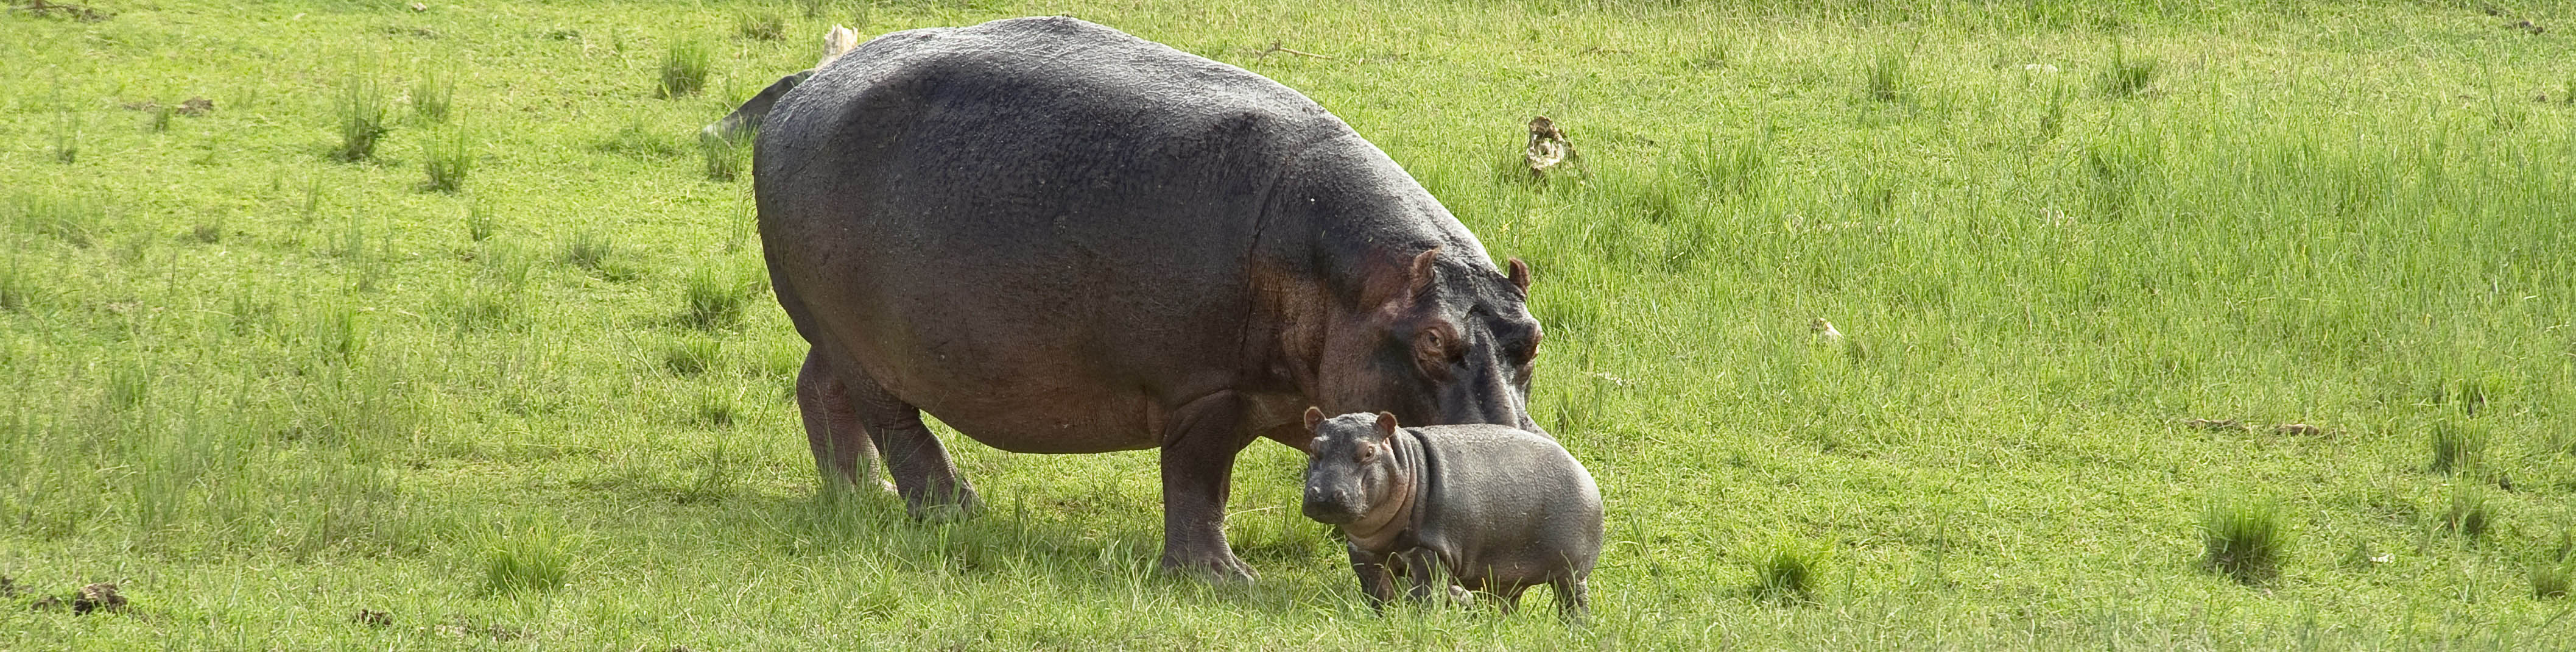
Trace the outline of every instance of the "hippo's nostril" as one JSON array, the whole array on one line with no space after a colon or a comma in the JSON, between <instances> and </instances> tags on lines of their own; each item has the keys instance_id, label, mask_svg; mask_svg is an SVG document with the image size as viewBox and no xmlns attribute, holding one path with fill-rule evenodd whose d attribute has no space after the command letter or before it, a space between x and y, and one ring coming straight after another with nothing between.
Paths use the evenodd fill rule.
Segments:
<instances>
[{"instance_id":1,"label":"hippo's nostril","mask_svg":"<svg viewBox=\"0 0 2576 652\"><path fill-rule=\"evenodd\" d=\"M1340 524L1352 520L1344 492L1317 490L1310 490L1305 493L1301 508L1301 512L1310 519L1329 524Z\"/></svg>"}]
</instances>

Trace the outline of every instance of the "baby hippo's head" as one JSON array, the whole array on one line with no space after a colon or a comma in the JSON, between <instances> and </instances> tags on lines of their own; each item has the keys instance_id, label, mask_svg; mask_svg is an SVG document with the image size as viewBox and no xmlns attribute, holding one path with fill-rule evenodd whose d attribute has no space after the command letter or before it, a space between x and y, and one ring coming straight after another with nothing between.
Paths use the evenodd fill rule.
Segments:
<instances>
[{"instance_id":1,"label":"baby hippo's head","mask_svg":"<svg viewBox=\"0 0 2576 652\"><path fill-rule=\"evenodd\" d=\"M1391 413L1354 413L1328 418L1312 406L1304 414L1305 424L1313 434L1310 462L1305 474L1302 512L1311 519L1328 524L1347 525L1363 518L1394 492L1400 480L1391 438L1399 426Z\"/></svg>"}]
</instances>

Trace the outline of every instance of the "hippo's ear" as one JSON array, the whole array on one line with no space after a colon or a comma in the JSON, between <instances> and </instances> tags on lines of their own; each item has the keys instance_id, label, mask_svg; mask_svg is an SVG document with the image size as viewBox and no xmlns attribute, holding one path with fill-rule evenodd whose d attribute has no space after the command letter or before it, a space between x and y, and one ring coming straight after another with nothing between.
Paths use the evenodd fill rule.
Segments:
<instances>
[{"instance_id":1,"label":"hippo's ear","mask_svg":"<svg viewBox=\"0 0 2576 652\"><path fill-rule=\"evenodd\" d=\"M1303 413L1303 420L1305 428L1309 431L1315 430L1318 425L1325 417L1318 407L1311 406Z\"/></svg>"},{"instance_id":2,"label":"hippo's ear","mask_svg":"<svg viewBox=\"0 0 2576 652\"><path fill-rule=\"evenodd\" d=\"M1410 266L1407 296L1418 295L1430 286L1436 280L1437 272L1434 262L1440 248L1436 246L1416 256Z\"/></svg>"},{"instance_id":3,"label":"hippo's ear","mask_svg":"<svg viewBox=\"0 0 2576 652\"><path fill-rule=\"evenodd\" d=\"M1515 257L1508 260L1508 279L1526 295L1531 284L1531 274L1529 265L1521 259Z\"/></svg>"},{"instance_id":4,"label":"hippo's ear","mask_svg":"<svg viewBox=\"0 0 2576 652\"><path fill-rule=\"evenodd\" d=\"M1399 426L1395 417L1389 412L1380 411L1377 415L1375 426L1381 436L1391 436Z\"/></svg>"}]
</instances>

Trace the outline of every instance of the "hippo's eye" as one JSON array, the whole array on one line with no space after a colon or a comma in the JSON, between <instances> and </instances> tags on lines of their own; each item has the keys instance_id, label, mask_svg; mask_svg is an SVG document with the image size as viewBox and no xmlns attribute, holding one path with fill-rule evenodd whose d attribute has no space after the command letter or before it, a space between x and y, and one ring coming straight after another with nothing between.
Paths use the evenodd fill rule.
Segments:
<instances>
[{"instance_id":1,"label":"hippo's eye","mask_svg":"<svg viewBox=\"0 0 2576 652\"><path fill-rule=\"evenodd\" d=\"M1356 454L1356 461L1361 464L1367 464L1373 462L1378 456L1380 446L1375 444L1360 446Z\"/></svg>"},{"instance_id":2,"label":"hippo's eye","mask_svg":"<svg viewBox=\"0 0 2576 652\"><path fill-rule=\"evenodd\" d=\"M1435 324L1418 331L1414 341L1414 357L1422 372L1436 381L1447 381L1450 374L1449 366L1465 353L1465 347L1460 346L1453 330L1445 324Z\"/></svg>"}]
</instances>

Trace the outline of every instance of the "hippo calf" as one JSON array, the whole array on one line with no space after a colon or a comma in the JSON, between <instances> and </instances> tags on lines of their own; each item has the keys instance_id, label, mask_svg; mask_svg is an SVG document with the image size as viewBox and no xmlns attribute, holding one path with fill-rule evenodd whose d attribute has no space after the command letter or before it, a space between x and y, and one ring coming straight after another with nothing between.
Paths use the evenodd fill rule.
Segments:
<instances>
[{"instance_id":1,"label":"hippo calf","mask_svg":"<svg viewBox=\"0 0 2576 652\"><path fill-rule=\"evenodd\" d=\"M1440 580L1452 597L1475 591L1495 594L1508 612L1524 589L1544 582L1555 589L1560 610L1569 619L1580 618L1587 606L1586 579L1600 553L1604 514L1595 482L1580 463L1548 436L1507 426L1481 424L1399 428L1394 415L1353 413L1327 419L1319 409L1309 408L1304 418L1313 435L1310 463L1305 476L1303 513L1311 519L1338 526L1348 536L1350 561L1373 607L1380 608L1394 594L1393 577L1411 579L1410 598L1432 598L1433 583Z\"/></svg>"}]
</instances>

